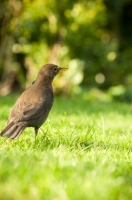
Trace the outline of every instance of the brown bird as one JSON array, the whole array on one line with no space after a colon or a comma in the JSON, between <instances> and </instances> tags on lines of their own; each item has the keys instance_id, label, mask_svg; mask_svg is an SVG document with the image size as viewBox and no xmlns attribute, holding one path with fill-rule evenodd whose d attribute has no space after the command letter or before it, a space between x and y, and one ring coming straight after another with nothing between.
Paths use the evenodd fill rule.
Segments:
<instances>
[{"instance_id":1,"label":"brown bird","mask_svg":"<svg viewBox=\"0 0 132 200\"><path fill-rule=\"evenodd\" d=\"M56 66L58 65L50 64L45 64L40 70L36 79L32 84L32 85L25 90L18 99L15 104L11 111L8 122L6 127L0 134L0 136L6 136L9 138L13 139L17 139L20 135L23 130L27 127L34 127L35 131L35 136L37 136L38 130L43 123L45 122L52 107L54 99L52 84L52 82L55 76L62 70L66 70L68 68L60 67Z\"/></svg>"}]
</instances>

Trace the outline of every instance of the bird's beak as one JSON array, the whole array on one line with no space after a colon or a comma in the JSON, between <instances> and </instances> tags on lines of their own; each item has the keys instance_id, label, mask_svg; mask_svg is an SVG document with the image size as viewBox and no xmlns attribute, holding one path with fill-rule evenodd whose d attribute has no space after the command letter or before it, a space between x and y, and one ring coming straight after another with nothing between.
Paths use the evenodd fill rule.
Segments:
<instances>
[{"instance_id":1,"label":"bird's beak","mask_svg":"<svg viewBox=\"0 0 132 200\"><path fill-rule=\"evenodd\" d=\"M68 69L68 68L63 67L59 67L59 71L64 71Z\"/></svg>"}]
</instances>

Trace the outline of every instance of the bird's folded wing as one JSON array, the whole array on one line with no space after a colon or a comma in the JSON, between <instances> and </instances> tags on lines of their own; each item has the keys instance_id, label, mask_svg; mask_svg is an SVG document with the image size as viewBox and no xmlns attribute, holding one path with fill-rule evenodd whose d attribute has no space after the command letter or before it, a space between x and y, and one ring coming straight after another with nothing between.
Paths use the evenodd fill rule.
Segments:
<instances>
[{"instance_id":1,"label":"bird's folded wing","mask_svg":"<svg viewBox=\"0 0 132 200\"><path fill-rule=\"evenodd\" d=\"M22 121L26 121L37 118L42 115L46 112L47 108L40 105L41 104L34 103L36 104L27 105L19 114L19 118L17 115L16 118L17 116L17 120L18 122Z\"/></svg>"}]
</instances>

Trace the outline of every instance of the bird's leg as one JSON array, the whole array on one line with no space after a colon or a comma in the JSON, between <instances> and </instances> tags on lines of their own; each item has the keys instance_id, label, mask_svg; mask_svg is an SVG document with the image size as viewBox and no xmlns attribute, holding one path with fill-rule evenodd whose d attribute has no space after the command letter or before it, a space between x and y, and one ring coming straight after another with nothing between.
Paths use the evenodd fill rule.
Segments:
<instances>
[{"instance_id":1,"label":"bird's leg","mask_svg":"<svg viewBox=\"0 0 132 200\"><path fill-rule=\"evenodd\" d=\"M35 142L36 140L37 135L38 133L38 129L40 128L36 127L34 128L35 132Z\"/></svg>"}]
</instances>

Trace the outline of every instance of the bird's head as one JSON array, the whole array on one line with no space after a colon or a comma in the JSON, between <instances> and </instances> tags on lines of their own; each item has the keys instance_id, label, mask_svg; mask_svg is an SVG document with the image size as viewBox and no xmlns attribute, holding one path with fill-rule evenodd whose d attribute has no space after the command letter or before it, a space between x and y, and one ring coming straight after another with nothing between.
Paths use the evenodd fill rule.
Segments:
<instances>
[{"instance_id":1,"label":"bird's head","mask_svg":"<svg viewBox=\"0 0 132 200\"><path fill-rule=\"evenodd\" d=\"M51 82L54 78L60 71L66 70L68 69L64 67L60 67L56 65L52 64L47 64L45 65L41 68L39 72L38 77L39 79L39 77L44 78L48 80L51 80Z\"/></svg>"}]
</instances>

